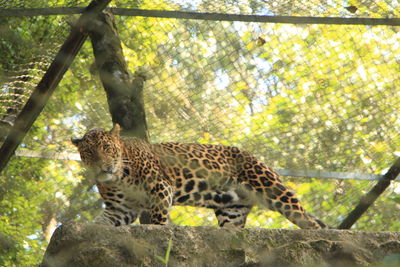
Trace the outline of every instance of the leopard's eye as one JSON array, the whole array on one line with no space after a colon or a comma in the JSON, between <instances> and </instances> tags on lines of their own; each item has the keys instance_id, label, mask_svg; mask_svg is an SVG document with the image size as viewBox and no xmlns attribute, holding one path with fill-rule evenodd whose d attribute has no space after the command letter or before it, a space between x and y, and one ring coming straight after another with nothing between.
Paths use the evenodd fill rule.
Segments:
<instances>
[{"instance_id":1,"label":"leopard's eye","mask_svg":"<svg viewBox=\"0 0 400 267\"><path fill-rule=\"evenodd\" d=\"M98 152L93 150L94 149L90 149L88 148L83 151L82 150L81 156L84 157L87 162L95 162L99 160Z\"/></svg>"},{"instance_id":2,"label":"leopard's eye","mask_svg":"<svg viewBox=\"0 0 400 267\"><path fill-rule=\"evenodd\" d=\"M85 152L81 153L81 157L83 162L87 164L91 162L93 158L93 154L89 151L83 151Z\"/></svg>"},{"instance_id":3,"label":"leopard's eye","mask_svg":"<svg viewBox=\"0 0 400 267\"><path fill-rule=\"evenodd\" d=\"M103 150L105 151L109 150L110 146L109 144L103 144L102 147Z\"/></svg>"}]
</instances>

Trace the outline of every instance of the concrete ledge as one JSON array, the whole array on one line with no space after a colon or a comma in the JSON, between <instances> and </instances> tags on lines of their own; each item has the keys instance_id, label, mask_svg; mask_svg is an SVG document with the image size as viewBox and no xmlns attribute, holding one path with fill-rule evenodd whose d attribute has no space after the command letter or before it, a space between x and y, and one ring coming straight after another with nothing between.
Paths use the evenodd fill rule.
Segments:
<instances>
[{"instance_id":1,"label":"concrete ledge","mask_svg":"<svg viewBox=\"0 0 400 267\"><path fill-rule=\"evenodd\" d=\"M119 266L166 266L157 256L165 258L170 238L172 242L168 266L221 266L225 267L236 266L297 266L301 265L326 266L350 266L393 261L395 267L400 265L400 232L372 232L329 230L296 230L274 229L247 229L233 230L210 227L166 226L144 225L138 225L122 227L111 227L99 225L68 224L60 227L56 230L47 249L41 267L86 266L104 267Z\"/></svg>"}]
</instances>

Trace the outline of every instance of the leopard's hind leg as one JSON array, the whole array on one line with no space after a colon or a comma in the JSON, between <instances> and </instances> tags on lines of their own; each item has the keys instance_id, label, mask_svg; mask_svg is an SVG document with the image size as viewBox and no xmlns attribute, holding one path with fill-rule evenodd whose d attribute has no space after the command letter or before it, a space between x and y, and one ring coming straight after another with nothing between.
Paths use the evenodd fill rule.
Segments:
<instances>
[{"instance_id":1,"label":"leopard's hind leg","mask_svg":"<svg viewBox=\"0 0 400 267\"><path fill-rule=\"evenodd\" d=\"M256 193L256 200L267 207L272 210L277 211L287 218L287 219L301 228L308 229L316 229L327 228L327 226L305 211L298 199L290 190L283 185L277 173L256 158L245 152L240 170L239 181L249 190Z\"/></svg>"},{"instance_id":2,"label":"leopard's hind leg","mask_svg":"<svg viewBox=\"0 0 400 267\"><path fill-rule=\"evenodd\" d=\"M243 190L239 190L238 188L234 189L237 186L228 187L223 190L212 190L205 193L205 196L208 200L204 204L205 207L213 209L214 211L220 227L228 227L243 228L245 225L247 217L252 207L251 203L247 197L247 195L243 193Z\"/></svg>"},{"instance_id":3,"label":"leopard's hind leg","mask_svg":"<svg viewBox=\"0 0 400 267\"><path fill-rule=\"evenodd\" d=\"M233 205L221 208L215 209L215 214L217 218L218 222L219 227L227 227L244 228L244 227L246 223L247 216L251 210L251 206L238 204L234 204L236 205Z\"/></svg>"}]
</instances>

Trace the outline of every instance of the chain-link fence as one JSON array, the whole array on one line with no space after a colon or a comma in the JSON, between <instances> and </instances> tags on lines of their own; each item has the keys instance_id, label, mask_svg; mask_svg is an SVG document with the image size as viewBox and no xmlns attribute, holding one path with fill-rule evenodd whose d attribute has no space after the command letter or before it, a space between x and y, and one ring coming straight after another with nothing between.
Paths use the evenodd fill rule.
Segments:
<instances>
[{"instance_id":1,"label":"chain-link fence","mask_svg":"<svg viewBox=\"0 0 400 267\"><path fill-rule=\"evenodd\" d=\"M175 141L235 145L251 152L270 166L287 175L282 180L300 196L306 209L332 226L337 226L376 182L367 178L379 178L378 174L384 174L400 153L399 88L400 35L398 26L341 25L273 23L165 18L157 18L150 16L116 16L116 24L130 71L140 70L147 78L144 89L146 114L151 142ZM40 247L50 228L69 220L89 221L100 212L101 204L93 182L84 178L82 166L76 160L76 149L68 142L71 137L80 136L89 129L96 127L111 128L111 122L105 94L98 77L90 44L86 42L45 108L17 151L18 156L10 161L0 182L0 221L6 233L14 231L27 243L20 246ZM69 26L77 15L63 16L0 16L0 48L2 55L0 62L0 136L3 142L13 122L68 34ZM342 1L311 1L297 5L290 1L151 1L120 1L114 3L117 7L148 9L227 13L245 15L275 15L391 19L399 16L399 3L391 1L357 1L351 5L343 5ZM372 230L400 230L400 184L395 181L357 223L353 229ZM217 225L212 211L204 209L185 207L171 210L172 223L186 225ZM249 217L247 227L294 227L277 213L256 208ZM1 1L1 6L7 8L47 8L55 5L46 1ZM60 6L77 6L87 4L82 1L67 1Z\"/></svg>"}]
</instances>

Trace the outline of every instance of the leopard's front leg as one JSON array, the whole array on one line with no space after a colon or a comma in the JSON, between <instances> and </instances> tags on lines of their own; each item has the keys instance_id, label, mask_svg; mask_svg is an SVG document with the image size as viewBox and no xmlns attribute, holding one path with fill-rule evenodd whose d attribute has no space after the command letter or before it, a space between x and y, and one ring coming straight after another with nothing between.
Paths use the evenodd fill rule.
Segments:
<instances>
[{"instance_id":1,"label":"leopard's front leg","mask_svg":"<svg viewBox=\"0 0 400 267\"><path fill-rule=\"evenodd\" d=\"M150 223L153 224L163 225L167 224L168 218L169 209L172 205L173 199L173 194L171 186L168 182L159 179L151 189L150 194Z\"/></svg>"},{"instance_id":2,"label":"leopard's front leg","mask_svg":"<svg viewBox=\"0 0 400 267\"><path fill-rule=\"evenodd\" d=\"M117 226L128 225L135 221L139 214L140 213L130 210L131 211L126 211L124 210L120 207L113 205L108 205L104 211L97 217L95 219L95 223L98 224L108 225L113 226ZM107 201L106 204L107 206Z\"/></svg>"}]
</instances>

